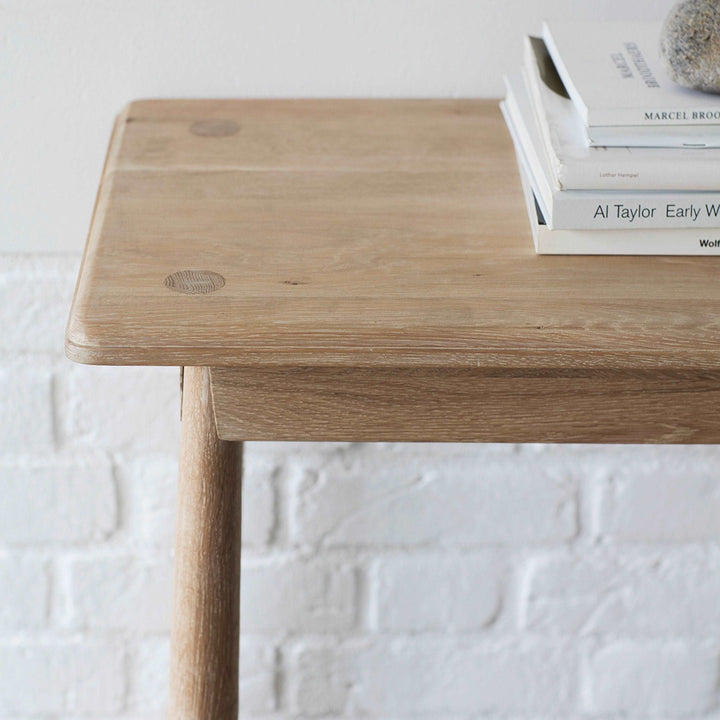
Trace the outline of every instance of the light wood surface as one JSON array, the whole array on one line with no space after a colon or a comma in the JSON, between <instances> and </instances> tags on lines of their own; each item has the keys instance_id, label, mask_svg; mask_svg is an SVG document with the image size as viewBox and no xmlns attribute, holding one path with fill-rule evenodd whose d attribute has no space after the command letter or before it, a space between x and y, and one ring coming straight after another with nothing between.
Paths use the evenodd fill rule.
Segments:
<instances>
[{"instance_id":1,"label":"light wood surface","mask_svg":"<svg viewBox=\"0 0 720 720\"><path fill-rule=\"evenodd\" d=\"M218 440L213 412L209 371L205 368L185 368L183 382L182 425L183 429L180 460L171 643L169 719L174 720L237 720L238 692L242 444Z\"/></svg>"},{"instance_id":2,"label":"light wood surface","mask_svg":"<svg viewBox=\"0 0 720 720\"><path fill-rule=\"evenodd\" d=\"M519 442L636 443L712 443L720 440L720 372L598 370L549 371L417 368L217 368L211 371L219 436L224 438L254 440Z\"/></svg>"},{"instance_id":3,"label":"light wood surface","mask_svg":"<svg viewBox=\"0 0 720 720\"><path fill-rule=\"evenodd\" d=\"M297 100L200 100L135 102L120 116L110 149L68 329L67 352L76 361L106 364L166 364L259 367L370 367L701 370L720 368L720 258L538 257L533 251L511 145L495 101ZM195 291L186 292L182 279L193 278Z\"/></svg>"}]
</instances>

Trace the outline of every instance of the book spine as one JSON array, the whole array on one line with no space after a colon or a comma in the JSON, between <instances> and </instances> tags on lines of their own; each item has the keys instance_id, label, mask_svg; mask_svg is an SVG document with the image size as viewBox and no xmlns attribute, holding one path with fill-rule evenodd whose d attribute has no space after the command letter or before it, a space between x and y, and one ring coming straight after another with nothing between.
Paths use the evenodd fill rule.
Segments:
<instances>
[{"instance_id":1,"label":"book spine","mask_svg":"<svg viewBox=\"0 0 720 720\"><path fill-rule=\"evenodd\" d=\"M621 229L630 230L681 228L720 228L720 193L689 193L685 192L657 193L608 193L588 191L559 191L553 193L549 226L554 229L572 229L605 230Z\"/></svg>"},{"instance_id":2,"label":"book spine","mask_svg":"<svg viewBox=\"0 0 720 720\"><path fill-rule=\"evenodd\" d=\"M720 185L720 163L698 162L694 164L689 161L670 163L666 161L638 161L638 153L628 154L626 160L615 160L610 163L604 162L601 156L597 161L590 158L575 161L570 159L555 163L554 171L559 185L563 190L584 190L681 191L699 191L703 192L716 191ZM605 153L599 152L599 157Z\"/></svg>"},{"instance_id":3,"label":"book spine","mask_svg":"<svg viewBox=\"0 0 720 720\"><path fill-rule=\"evenodd\" d=\"M537 225L532 229L537 254L590 255L654 255L715 256L720 255L720 229L705 231L688 229L657 231L651 235L640 233L612 232L608 233L577 230L551 230L546 227Z\"/></svg>"}]
</instances>

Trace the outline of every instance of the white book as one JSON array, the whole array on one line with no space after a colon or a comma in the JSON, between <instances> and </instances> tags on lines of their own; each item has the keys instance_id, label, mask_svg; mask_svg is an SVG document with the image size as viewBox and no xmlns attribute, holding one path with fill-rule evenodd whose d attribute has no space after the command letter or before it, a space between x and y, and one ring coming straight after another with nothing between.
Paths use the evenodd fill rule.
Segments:
<instances>
[{"instance_id":1,"label":"white book","mask_svg":"<svg viewBox=\"0 0 720 720\"><path fill-rule=\"evenodd\" d=\"M607 148L608 147L628 149L639 148L678 148L695 149L713 147L720 148L720 132L710 133L707 126L701 125L594 126L589 128L585 126L579 112L566 89L543 39L538 37L526 36L524 40L524 66L534 102L540 115L548 115L551 123L560 123L562 127L568 126L578 151L583 158L593 155L585 152L586 146ZM680 159L685 164L697 161L699 157L698 153L686 152ZM668 155L664 153L650 156L658 166L657 160ZM632 156L632 161L643 160L643 153L639 158ZM720 150L713 157L714 162L720 157ZM613 151L617 157L621 155L617 151ZM622 153L623 159L628 153Z\"/></svg>"},{"instance_id":2,"label":"white book","mask_svg":"<svg viewBox=\"0 0 720 720\"><path fill-rule=\"evenodd\" d=\"M685 88L673 82L666 74L659 53L661 23L594 22L554 22L543 24L543 37L557 69L569 94L579 111L584 124L589 128L597 126L645 126L700 125L715 136L720 132L720 96Z\"/></svg>"},{"instance_id":3,"label":"white book","mask_svg":"<svg viewBox=\"0 0 720 720\"><path fill-rule=\"evenodd\" d=\"M522 161L518 155L518 163L533 241L536 253L540 255L683 255L687 256L708 255L720 255L720 228L712 230L691 229L671 229L640 232L629 230L606 231L584 230L552 230L546 224L532 188L530 179Z\"/></svg>"},{"instance_id":4,"label":"white book","mask_svg":"<svg viewBox=\"0 0 720 720\"><path fill-rule=\"evenodd\" d=\"M563 190L555 181L543 148L543 141L532 107L525 81L521 73L505 78L507 94L503 109L506 121L516 147L529 167L544 216L551 229L588 229L597 230L687 227L710 228L720 225L720 192L593 190Z\"/></svg>"},{"instance_id":5,"label":"white book","mask_svg":"<svg viewBox=\"0 0 720 720\"><path fill-rule=\"evenodd\" d=\"M573 103L569 98L541 39L526 37L524 49L524 69L534 112L541 130L543 141L555 182L564 189L714 190L720 188L720 148L705 149L630 147L588 147L582 121Z\"/></svg>"}]
</instances>

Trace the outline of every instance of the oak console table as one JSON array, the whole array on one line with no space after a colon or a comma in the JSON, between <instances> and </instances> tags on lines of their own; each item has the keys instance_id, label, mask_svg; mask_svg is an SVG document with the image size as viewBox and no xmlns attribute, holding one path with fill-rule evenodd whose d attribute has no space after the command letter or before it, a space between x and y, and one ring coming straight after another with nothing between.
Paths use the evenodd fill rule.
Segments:
<instances>
[{"instance_id":1,"label":"oak console table","mask_svg":"<svg viewBox=\"0 0 720 720\"><path fill-rule=\"evenodd\" d=\"M122 365L177 365L184 368L183 419L172 639L170 717L176 720L228 720L237 716L242 440L717 443L720 437L720 264L708 257L540 257L533 250L512 148L495 101L393 100L151 100L131 103L118 118L107 158L66 336L67 356L82 363Z\"/></svg>"}]
</instances>

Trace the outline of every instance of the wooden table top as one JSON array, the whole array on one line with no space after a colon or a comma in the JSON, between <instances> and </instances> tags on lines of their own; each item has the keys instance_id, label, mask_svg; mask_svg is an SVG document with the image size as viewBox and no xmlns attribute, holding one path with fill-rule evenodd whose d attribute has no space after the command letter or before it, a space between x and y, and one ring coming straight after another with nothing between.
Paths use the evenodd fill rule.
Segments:
<instances>
[{"instance_id":1,"label":"wooden table top","mask_svg":"<svg viewBox=\"0 0 720 720\"><path fill-rule=\"evenodd\" d=\"M535 256L511 144L495 100L152 100L133 103L119 116L109 149L68 328L66 346L69 357L84 363L165 365L615 369L660 370L720 368L720 258Z\"/></svg>"}]
</instances>

